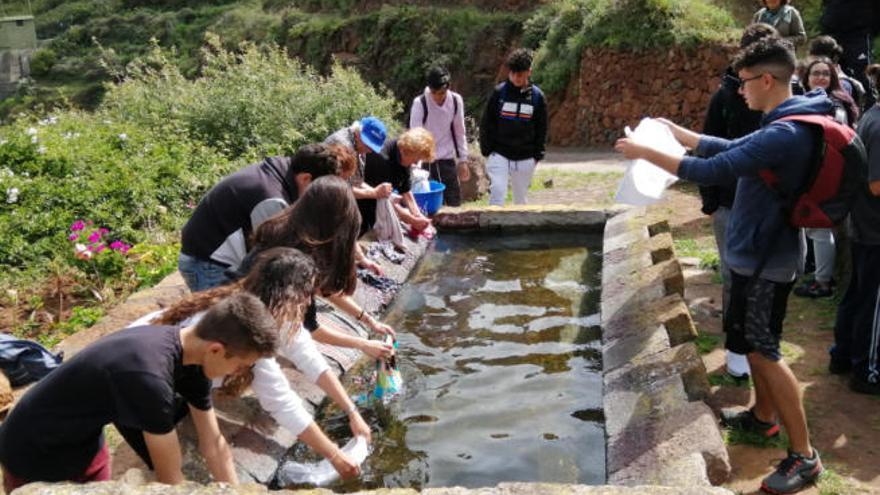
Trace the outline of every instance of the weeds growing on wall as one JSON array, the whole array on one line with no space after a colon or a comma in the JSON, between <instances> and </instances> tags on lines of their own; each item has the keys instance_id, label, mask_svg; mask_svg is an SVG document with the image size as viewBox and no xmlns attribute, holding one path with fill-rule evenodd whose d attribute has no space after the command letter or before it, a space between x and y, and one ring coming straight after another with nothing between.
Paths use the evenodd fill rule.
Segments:
<instances>
[{"instance_id":1,"label":"weeds growing on wall","mask_svg":"<svg viewBox=\"0 0 880 495\"><path fill-rule=\"evenodd\" d=\"M525 45L537 49L535 64L535 79L549 94L564 90L572 76L578 72L583 51L587 46L611 47L637 50L675 45L682 46L694 46L708 42L728 42L736 37L736 23L727 11L700 0L562 0L548 5L530 18L525 24L523 41Z\"/></svg>"}]
</instances>

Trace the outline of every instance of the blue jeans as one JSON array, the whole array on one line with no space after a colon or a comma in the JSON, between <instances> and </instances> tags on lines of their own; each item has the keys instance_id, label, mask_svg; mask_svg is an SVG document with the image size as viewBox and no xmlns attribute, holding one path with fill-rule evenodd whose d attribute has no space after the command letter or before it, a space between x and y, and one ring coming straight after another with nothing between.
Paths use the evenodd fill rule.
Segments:
<instances>
[{"instance_id":1,"label":"blue jeans","mask_svg":"<svg viewBox=\"0 0 880 495\"><path fill-rule=\"evenodd\" d=\"M201 259L181 253L178 260L178 268L181 275L189 289L193 292L201 291L213 288L224 284L230 280L225 273L227 268L219 264Z\"/></svg>"}]
</instances>

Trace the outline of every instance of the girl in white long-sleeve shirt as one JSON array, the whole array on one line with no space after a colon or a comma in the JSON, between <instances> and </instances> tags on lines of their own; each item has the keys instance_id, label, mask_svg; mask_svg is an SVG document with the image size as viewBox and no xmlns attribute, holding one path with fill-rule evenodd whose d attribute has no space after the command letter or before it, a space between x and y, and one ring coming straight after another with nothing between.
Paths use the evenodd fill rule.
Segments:
<instances>
[{"instance_id":1,"label":"girl in white long-sleeve shirt","mask_svg":"<svg viewBox=\"0 0 880 495\"><path fill-rule=\"evenodd\" d=\"M349 417L352 433L370 439L370 430L337 378L315 346L308 331L300 327L305 306L310 305L316 274L315 266L310 257L293 248L272 248L261 253L247 276L232 284L192 294L163 311L144 316L130 326L136 326L147 323L178 324L194 324L212 304L230 294L240 291L248 291L261 298L281 326L281 343L278 353L289 360L312 382L317 384ZM262 406L277 422L331 462L344 479L359 475L359 467L342 453L338 446L327 438L304 407L301 398L294 392L276 359L265 358L258 360L247 375L225 377L222 383L214 383L226 392L237 395L250 385Z\"/></svg>"}]
</instances>

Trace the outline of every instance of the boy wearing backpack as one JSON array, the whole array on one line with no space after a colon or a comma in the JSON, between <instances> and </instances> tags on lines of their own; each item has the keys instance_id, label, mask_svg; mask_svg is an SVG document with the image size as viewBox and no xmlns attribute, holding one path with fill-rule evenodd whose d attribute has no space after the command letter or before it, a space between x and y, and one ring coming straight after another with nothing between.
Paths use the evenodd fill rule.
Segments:
<instances>
[{"instance_id":1,"label":"boy wearing backpack","mask_svg":"<svg viewBox=\"0 0 880 495\"><path fill-rule=\"evenodd\" d=\"M480 144L482 154L487 157L486 167L490 182L490 205L504 206L509 178L512 185L514 204L525 204L528 190L537 163L544 158L547 129L547 111L544 95L538 87L530 82L532 56L527 49L517 49L512 52L507 61L509 72L507 80L496 86L489 98L481 121Z\"/></svg>"},{"instance_id":2,"label":"boy wearing backpack","mask_svg":"<svg viewBox=\"0 0 880 495\"><path fill-rule=\"evenodd\" d=\"M825 95L793 96L789 82L796 65L794 54L781 40L769 38L753 43L741 51L733 63L740 79L740 91L750 108L764 113L761 130L733 141L701 135L667 122L676 139L702 157L674 157L624 138L616 142L616 149L630 159L645 159L682 178L702 184L722 184L738 179L736 194L727 229L727 254L732 278L731 297L724 323L727 335L726 348L747 355L755 386L755 405L743 412L722 411L722 422L731 427L752 431L770 437L778 434L780 420L790 439L789 454L762 483L762 489L771 493L794 493L814 481L823 470L818 452L811 445L798 381L781 357L780 342L787 301L804 254L797 230L789 221L787 191L794 194L807 183L820 138L812 125L786 120L789 116L826 116L833 106ZM770 172L777 179L772 188L765 178Z\"/></svg>"},{"instance_id":3,"label":"boy wearing backpack","mask_svg":"<svg viewBox=\"0 0 880 495\"><path fill-rule=\"evenodd\" d=\"M422 164L423 168L429 171L431 179L443 183L446 187L444 191L444 204L451 206L461 206L461 196L459 179L466 180L470 177L465 161L468 154L464 115L464 106L461 96L450 89L450 74L444 67L435 66L429 70L426 77L427 86L422 94L414 99L411 107L409 128L424 127L433 135L435 142L435 160L428 164Z\"/></svg>"}]
</instances>

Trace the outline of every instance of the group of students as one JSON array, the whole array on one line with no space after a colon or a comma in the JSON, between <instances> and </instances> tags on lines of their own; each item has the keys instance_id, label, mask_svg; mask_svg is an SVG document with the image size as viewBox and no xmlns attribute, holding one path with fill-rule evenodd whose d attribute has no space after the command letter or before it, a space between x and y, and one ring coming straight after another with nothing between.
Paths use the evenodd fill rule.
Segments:
<instances>
[{"instance_id":1,"label":"group of students","mask_svg":"<svg viewBox=\"0 0 880 495\"><path fill-rule=\"evenodd\" d=\"M182 229L178 270L191 293L165 310L145 315L131 325L87 347L28 391L0 426L0 456L6 492L33 481L97 481L110 479L111 458L102 432L111 423L162 483L182 482L182 456L174 426L187 414L193 418L200 450L215 481L237 482L230 449L220 431L211 400L212 387L234 396L251 387L261 406L282 426L327 459L344 479L359 475L359 466L321 432L290 385L274 356L282 355L318 386L348 415L352 434L370 439L370 429L314 343L355 348L374 358L389 358L394 352L393 345L343 332L318 322L315 297L322 297L375 333L394 336L395 331L359 306L352 298L360 269L381 275L381 266L366 256L356 240L370 229L402 251L401 221L412 237L432 231L431 220L418 208L411 189L411 168L420 162L435 179L447 183L446 200L451 206L460 202L458 179L467 177L462 161L467 155L463 100L450 89L450 75L444 68L432 68L425 92L414 100L409 129L389 140L384 122L368 116L328 136L323 143L306 144L292 156L273 156L229 174L205 194ZM543 157L547 112L540 90L529 82L531 54L517 49L508 60L511 76L494 90L484 121L483 153L489 155L494 200L505 197L509 172L514 178L514 197L521 203L536 162ZM502 174L505 192L499 193Z\"/></svg>"},{"instance_id":2,"label":"group of students","mask_svg":"<svg viewBox=\"0 0 880 495\"><path fill-rule=\"evenodd\" d=\"M761 488L768 493L794 493L816 480L823 469L818 451L811 445L799 383L781 355L780 344L788 297L803 270L806 248L802 231L789 223L790 200L809 181L823 137L809 124L797 119L825 117L855 128L867 151L867 182L861 185L849 209L849 230L852 243L852 278L839 308L829 368L832 373L851 373L850 387L859 392L880 395L880 152L880 107L871 104L862 117L852 90L856 82L842 75L835 56L841 56L834 39L826 36L813 41L808 60L798 65L791 43L770 26L762 23L745 28L740 50L712 98L702 135L661 119L681 144L693 152L687 156L676 157L623 137L614 146L629 159L645 159L679 177L701 185L704 212L713 214L724 282L723 323L728 353L742 357L754 382L755 402L748 410L722 410L722 424L769 437L778 435L783 426L790 440L789 454L762 483ZM880 85L880 65L871 65L866 72L875 87ZM807 232L814 240L817 259L822 256L817 234ZM817 282L826 269L833 270L833 258L830 267L817 268Z\"/></svg>"}]
</instances>

